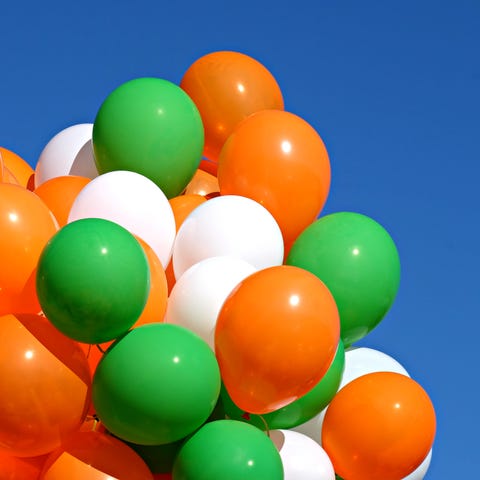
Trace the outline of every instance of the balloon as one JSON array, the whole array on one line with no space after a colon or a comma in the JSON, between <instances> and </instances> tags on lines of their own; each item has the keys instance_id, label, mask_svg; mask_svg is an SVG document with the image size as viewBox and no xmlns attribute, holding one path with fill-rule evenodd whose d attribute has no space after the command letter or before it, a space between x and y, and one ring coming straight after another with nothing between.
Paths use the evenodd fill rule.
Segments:
<instances>
[{"instance_id":1,"label":"balloon","mask_svg":"<svg viewBox=\"0 0 480 480\"><path fill-rule=\"evenodd\" d=\"M248 414L237 407L230 398L224 386L221 391L221 397L225 411L227 416L232 419L245 421L254 425L259 428L264 429L268 426L269 429L279 429L292 428L305 422L314 417L328 405L337 392L343 372L345 355L342 342L340 340L334 359L327 372L312 390L291 403L275 411L260 416ZM320 436L320 429L316 441L319 442Z\"/></svg>"},{"instance_id":2,"label":"balloon","mask_svg":"<svg viewBox=\"0 0 480 480\"><path fill-rule=\"evenodd\" d=\"M214 350L214 335L218 314L225 300L238 283L257 270L254 267L240 258L224 256L218 256L205 259L186 270L176 283L171 292L165 317L165 322L181 325L194 332L207 342L210 347Z\"/></svg>"},{"instance_id":3,"label":"balloon","mask_svg":"<svg viewBox=\"0 0 480 480\"><path fill-rule=\"evenodd\" d=\"M366 336L383 318L393 303L399 286L400 276L400 264L396 246L387 231L379 224L367 216L350 212L339 212L322 217L306 228L294 243L286 261L287 265L294 265L308 270L316 275L327 285L335 299L339 310L341 325L341 335L346 347Z\"/></svg>"},{"instance_id":4,"label":"balloon","mask_svg":"<svg viewBox=\"0 0 480 480\"><path fill-rule=\"evenodd\" d=\"M49 242L43 251L38 263L37 276L37 293L43 311L48 319L64 334L77 341L87 343L100 343L112 340L123 334L137 321L145 306L149 291L149 267L144 251L133 235L116 223L98 218L89 218L72 222L61 229Z\"/></svg>"},{"instance_id":5,"label":"balloon","mask_svg":"<svg viewBox=\"0 0 480 480\"><path fill-rule=\"evenodd\" d=\"M284 105L281 91L275 79L265 66L250 56L241 53L230 51L216 51L203 56L198 59L187 69L180 83L181 88L185 90L198 107L205 129L205 146L204 153L207 158L216 162L222 147L228 137L239 122L254 112L266 109L283 109Z\"/></svg>"},{"instance_id":6,"label":"balloon","mask_svg":"<svg viewBox=\"0 0 480 480\"><path fill-rule=\"evenodd\" d=\"M218 317L215 334L215 349L225 387L235 404L244 411L257 414L269 413L287 405L305 394L315 386L325 374L333 361L339 340L339 325L338 312L333 298L323 283L306 270L289 266L275 266L254 273L241 282L225 301Z\"/></svg>"},{"instance_id":7,"label":"balloon","mask_svg":"<svg viewBox=\"0 0 480 480\"><path fill-rule=\"evenodd\" d=\"M65 441L60 448L55 451L47 458L40 480L108 480L117 479L140 480L152 480L153 476L143 459L132 449L119 440L108 434L93 431L89 432L80 432Z\"/></svg>"},{"instance_id":8,"label":"balloon","mask_svg":"<svg viewBox=\"0 0 480 480\"><path fill-rule=\"evenodd\" d=\"M327 454L319 444L308 437L300 433L288 430L275 430L270 433L272 440L276 445L281 457L284 471L284 480L335 480L335 475L333 466Z\"/></svg>"},{"instance_id":9,"label":"balloon","mask_svg":"<svg viewBox=\"0 0 480 480\"><path fill-rule=\"evenodd\" d=\"M432 450L429 451L429 452L422 463L413 472L406 476L403 480L423 480L429 468L431 462L432 454Z\"/></svg>"},{"instance_id":10,"label":"balloon","mask_svg":"<svg viewBox=\"0 0 480 480\"><path fill-rule=\"evenodd\" d=\"M288 112L276 110L266 110L252 115L237 126L224 145L219 160L218 178L221 195L241 195L252 199L263 205L274 217L281 229L286 245L289 246L301 232L317 218L326 201L330 186L330 162L323 141L313 127L300 117Z\"/></svg>"},{"instance_id":11,"label":"balloon","mask_svg":"<svg viewBox=\"0 0 480 480\"><path fill-rule=\"evenodd\" d=\"M173 250L173 266L175 275L177 279L191 266L207 258L215 256L233 256L244 260L259 269L282 264L283 260L283 242L280 230L275 220L265 208L253 200L240 196L221 196L212 199L197 207L184 221L178 231Z\"/></svg>"},{"instance_id":12,"label":"balloon","mask_svg":"<svg viewBox=\"0 0 480 480\"><path fill-rule=\"evenodd\" d=\"M34 193L42 199L54 215L59 225L63 226L67 224L69 212L75 199L80 192L89 182L90 178L79 176L69 175L55 177L47 180L34 190Z\"/></svg>"},{"instance_id":13,"label":"balloon","mask_svg":"<svg viewBox=\"0 0 480 480\"><path fill-rule=\"evenodd\" d=\"M343 388L347 384L359 377L369 373L380 372L393 372L409 376L409 374L401 364L387 354L374 349L364 347L348 349L345 354L345 367L342 379L339 388Z\"/></svg>"},{"instance_id":14,"label":"balloon","mask_svg":"<svg viewBox=\"0 0 480 480\"><path fill-rule=\"evenodd\" d=\"M89 368L85 356L78 345L55 329L45 318L37 315L5 315L0 318L0 338L2 346L0 350L0 450L7 454L25 457L43 455L58 447L64 438L79 429L85 417L89 402L90 378Z\"/></svg>"},{"instance_id":15,"label":"balloon","mask_svg":"<svg viewBox=\"0 0 480 480\"><path fill-rule=\"evenodd\" d=\"M330 404L326 413L322 431L322 443L334 466L336 472L343 478L354 478L360 480L388 480L401 479L419 466L425 458L432 446L434 440L436 424L434 408L428 395L418 383L404 375L391 372L378 372L364 375L352 381L339 391Z\"/></svg>"},{"instance_id":16,"label":"balloon","mask_svg":"<svg viewBox=\"0 0 480 480\"><path fill-rule=\"evenodd\" d=\"M93 382L92 399L98 416L107 429L117 436L129 442L145 445L157 445L174 442L190 434L204 423L212 412L218 399L220 387L220 376L217 362L213 353L205 342L196 335L181 326L162 323L154 323L140 326L132 330L112 345L103 357L96 370Z\"/></svg>"},{"instance_id":17,"label":"balloon","mask_svg":"<svg viewBox=\"0 0 480 480\"><path fill-rule=\"evenodd\" d=\"M38 480L46 456L26 457L17 457L0 452L0 480Z\"/></svg>"},{"instance_id":18,"label":"balloon","mask_svg":"<svg viewBox=\"0 0 480 480\"><path fill-rule=\"evenodd\" d=\"M281 457L271 439L258 429L250 425L232 420L218 420L204 425L189 439L185 443L180 450L174 463L173 480L254 480L284 480Z\"/></svg>"},{"instance_id":19,"label":"balloon","mask_svg":"<svg viewBox=\"0 0 480 480\"><path fill-rule=\"evenodd\" d=\"M201 159L204 141L204 135L201 117L194 103L182 89L169 81L158 78L137 78L121 85L107 97L101 106L95 119L93 131L93 142L96 164L100 174L116 170L130 170L146 176L158 185L169 199L178 195L184 190L198 168Z\"/></svg>"},{"instance_id":20,"label":"balloon","mask_svg":"<svg viewBox=\"0 0 480 480\"><path fill-rule=\"evenodd\" d=\"M202 170L198 169L192 179L187 186L185 190L185 194L189 195L194 194L205 196L212 193L220 191L219 185L216 176L213 175Z\"/></svg>"},{"instance_id":21,"label":"balloon","mask_svg":"<svg viewBox=\"0 0 480 480\"><path fill-rule=\"evenodd\" d=\"M0 290L7 290L14 295L21 293L33 272L36 266L41 252L48 240L56 233L58 226L51 212L41 199L31 192L20 186L3 183L0 184Z\"/></svg>"},{"instance_id":22,"label":"balloon","mask_svg":"<svg viewBox=\"0 0 480 480\"><path fill-rule=\"evenodd\" d=\"M31 178L34 174L34 170L32 168L27 162L14 152L3 147L0 147L0 156L3 161L3 165L6 170L11 174L20 185L26 188L28 185ZM9 181L6 177L3 181ZM0 173L0 182L2 181ZM8 174L4 176L8 177Z\"/></svg>"},{"instance_id":23,"label":"balloon","mask_svg":"<svg viewBox=\"0 0 480 480\"><path fill-rule=\"evenodd\" d=\"M49 179L60 176L73 175L86 177L91 179L97 177L98 173L95 163L91 141L93 124L89 123L77 124L64 129L55 135L45 146L40 155L35 168L35 187L38 187Z\"/></svg>"},{"instance_id":24,"label":"balloon","mask_svg":"<svg viewBox=\"0 0 480 480\"><path fill-rule=\"evenodd\" d=\"M162 265L158 257L150 246L141 239L137 237L138 241L142 247L146 255L148 261L150 276L150 289L146 304L140 316L133 326L134 327L149 323L163 321L167 307L168 293L167 279Z\"/></svg>"},{"instance_id":25,"label":"balloon","mask_svg":"<svg viewBox=\"0 0 480 480\"><path fill-rule=\"evenodd\" d=\"M171 207L163 192L149 179L137 173L126 171L116 171L99 176L91 181L79 194L72 205L68 221L71 222L83 218L95 217L110 220L119 224L149 244L165 268L170 260L175 238L175 222Z\"/></svg>"}]
</instances>

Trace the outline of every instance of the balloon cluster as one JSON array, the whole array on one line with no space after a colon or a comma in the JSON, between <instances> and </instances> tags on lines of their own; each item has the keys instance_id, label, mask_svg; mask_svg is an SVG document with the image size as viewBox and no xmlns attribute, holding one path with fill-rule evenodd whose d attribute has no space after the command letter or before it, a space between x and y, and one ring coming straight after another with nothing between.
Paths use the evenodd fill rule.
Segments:
<instances>
[{"instance_id":1,"label":"balloon cluster","mask_svg":"<svg viewBox=\"0 0 480 480\"><path fill-rule=\"evenodd\" d=\"M330 159L321 137L307 121L285 110L282 93L274 77L261 63L242 53L222 51L202 56L188 68L179 85L160 78L138 78L120 85L102 102L93 124L78 124L62 130L45 145L34 170L11 150L0 149L0 478L57 480L68 479L282 480L421 480L428 468L435 434L435 412L428 395L394 358L376 350L355 347L387 314L397 294L401 266L394 241L378 222L357 212L341 212L320 216L330 189Z\"/></svg>"}]
</instances>

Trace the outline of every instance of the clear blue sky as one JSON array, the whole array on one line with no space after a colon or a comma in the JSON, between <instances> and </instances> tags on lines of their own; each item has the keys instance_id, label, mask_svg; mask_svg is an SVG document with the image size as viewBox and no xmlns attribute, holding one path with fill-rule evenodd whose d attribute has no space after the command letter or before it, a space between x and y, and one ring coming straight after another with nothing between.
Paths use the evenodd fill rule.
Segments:
<instances>
[{"instance_id":1,"label":"clear blue sky","mask_svg":"<svg viewBox=\"0 0 480 480\"><path fill-rule=\"evenodd\" d=\"M23 2L3 2L0 17L0 145L12 149L34 166L43 147L54 134L75 123L92 122L102 101L118 85L135 77L156 76L178 83L189 65L201 55L217 50L232 49L254 56L274 74L283 92L287 109L309 121L324 139L331 158L333 177L331 191L324 213L347 210L368 214L387 228L398 246L402 264L402 282L396 302L384 321L361 343L393 355L430 394L438 415L438 432L428 479L474 478L478 469L478 355L475 351L479 332L479 225L478 176L480 172L480 4L479 0L435 1L304 1L260 0L188 2L102 0Z\"/></svg>"}]
</instances>

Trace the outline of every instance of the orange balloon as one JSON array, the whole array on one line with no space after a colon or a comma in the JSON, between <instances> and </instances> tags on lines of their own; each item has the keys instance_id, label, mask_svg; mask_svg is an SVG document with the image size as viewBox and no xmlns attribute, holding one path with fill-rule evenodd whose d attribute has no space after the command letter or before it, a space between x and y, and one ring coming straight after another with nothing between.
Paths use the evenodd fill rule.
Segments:
<instances>
[{"instance_id":1,"label":"orange balloon","mask_svg":"<svg viewBox=\"0 0 480 480\"><path fill-rule=\"evenodd\" d=\"M206 172L204 170L198 169L190 182L187 186L185 190L186 195L193 194L205 196L212 193L220 191L219 185L216 176Z\"/></svg>"},{"instance_id":2,"label":"orange balloon","mask_svg":"<svg viewBox=\"0 0 480 480\"><path fill-rule=\"evenodd\" d=\"M0 352L0 450L10 455L30 457L49 453L60 445L64 438L79 429L85 417L89 402L91 379L88 364L84 354L76 343L62 334L45 318L39 315L28 315L7 315L0 317L0 337L2 341Z\"/></svg>"},{"instance_id":3,"label":"orange balloon","mask_svg":"<svg viewBox=\"0 0 480 480\"><path fill-rule=\"evenodd\" d=\"M150 275L150 292L146 304L142 313L132 328L149 323L162 322L166 311L168 295L168 286L165 271L158 257L151 247L144 241L138 237L136 237L143 248L148 260Z\"/></svg>"},{"instance_id":4,"label":"orange balloon","mask_svg":"<svg viewBox=\"0 0 480 480\"><path fill-rule=\"evenodd\" d=\"M380 372L361 376L341 389L333 399L327 410L322 429L322 444L331 459L336 473L344 478L359 480L397 480L405 477L416 469L426 457L433 444L436 427L435 411L430 399L422 387L409 377L397 373Z\"/></svg>"},{"instance_id":5,"label":"orange balloon","mask_svg":"<svg viewBox=\"0 0 480 480\"><path fill-rule=\"evenodd\" d=\"M185 219L195 208L207 200L204 196L196 194L185 194L173 198L169 200L174 215L176 226L176 230L178 233L178 230ZM165 271L168 287L168 293L169 295L176 281L173 269L173 262L170 261Z\"/></svg>"},{"instance_id":6,"label":"orange balloon","mask_svg":"<svg viewBox=\"0 0 480 480\"><path fill-rule=\"evenodd\" d=\"M338 310L331 294L321 280L306 270L290 266L275 266L256 272L241 282L225 301L218 317L215 334L215 350L224 384L233 401L244 411L257 414L267 413L283 407L305 394L319 382L332 363L338 344L340 331Z\"/></svg>"},{"instance_id":7,"label":"orange balloon","mask_svg":"<svg viewBox=\"0 0 480 480\"><path fill-rule=\"evenodd\" d=\"M91 432L80 432L66 441L62 446L47 458L40 480L120 480L124 479L133 480L153 480L153 475L144 461L133 449L115 437L99 432L93 431Z\"/></svg>"},{"instance_id":8,"label":"orange balloon","mask_svg":"<svg viewBox=\"0 0 480 480\"><path fill-rule=\"evenodd\" d=\"M107 345L103 344L98 346L93 344L87 344L79 342L79 344L87 359L92 377L104 353L108 347L112 342L107 342ZM93 405L92 404L88 413L94 413Z\"/></svg>"},{"instance_id":9,"label":"orange balloon","mask_svg":"<svg viewBox=\"0 0 480 480\"><path fill-rule=\"evenodd\" d=\"M22 458L13 456L0 452L0 480L37 480L39 476L46 458L46 456L30 457Z\"/></svg>"},{"instance_id":10,"label":"orange balloon","mask_svg":"<svg viewBox=\"0 0 480 480\"><path fill-rule=\"evenodd\" d=\"M10 291L9 289L5 289L0 288L0 315L4 315L10 313L16 314L17 313L30 313L37 314L41 312L41 307L38 298L36 288L36 275L37 269L34 268L21 291Z\"/></svg>"},{"instance_id":11,"label":"orange balloon","mask_svg":"<svg viewBox=\"0 0 480 480\"><path fill-rule=\"evenodd\" d=\"M217 51L198 58L188 69L181 80L180 86L192 99L196 105L201 115L205 130L205 142L204 155L210 160L216 162L222 147L226 140L238 123L251 114L266 109L284 109L284 103L280 88L272 74L261 63L249 56L241 53L229 51Z\"/></svg>"},{"instance_id":12,"label":"orange balloon","mask_svg":"<svg viewBox=\"0 0 480 480\"><path fill-rule=\"evenodd\" d=\"M331 175L329 158L324 143L314 128L301 118L289 112L270 110L254 114L238 125L226 143L219 160L218 178L221 195L230 194L248 197L263 205L273 215L280 227L286 244L290 243L309 225L317 218L326 201L330 186Z\"/></svg>"},{"instance_id":13,"label":"orange balloon","mask_svg":"<svg viewBox=\"0 0 480 480\"><path fill-rule=\"evenodd\" d=\"M18 155L12 151L2 147L0 147L0 153L3 159L4 166L8 169L9 173L17 180L19 184L26 188L31 178L34 173L34 169L24 160Z\"/></svg>"},{"instance_id":14,"label":"orange balloon","mask_svg":"<svg viewBox=\"0 0 480 480\"><path fill-rule=\"evenodd\" d=\"M11 171L5 166L3 168L3 182L5 183L9 183L14 185L18 185L23 187Z\"/></svg>"},{"instance_id":15,"label":"orange balloon","mask_svg":"<svg viewBox=\"0 0 480 480\"><path fill-rule=\"evenodd\" d=\"M61 176L52 178L43 183L38 187L34 191L45 203L53 213L61 227L67 224L68 220L68 216L73 203L77 196L90 179L85 177L71 175L73 176Z\"/></svg>"},{"instance_id":16,"label":"orange balloon","mask_svg":"<svg viewBox=\"0 0 480 480\"><path fill-rule=\"evenodd\" d=\"M48 240L55 234L58 228L56 220L48 208L38 196L22 187L5 183L0 183L0 289L6 289L12 294L18 294L22 291L37 265L39 257Z\"/></svg>"}]
</instances>

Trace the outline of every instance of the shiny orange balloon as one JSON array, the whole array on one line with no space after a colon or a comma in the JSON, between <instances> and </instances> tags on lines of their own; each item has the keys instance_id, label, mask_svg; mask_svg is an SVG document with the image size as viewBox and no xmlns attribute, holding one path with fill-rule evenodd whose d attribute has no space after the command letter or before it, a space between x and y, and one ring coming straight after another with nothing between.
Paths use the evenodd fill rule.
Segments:
<instances>
[{"instance_id":1,"label":"shiny orange balloon","mask_svg":"<svg viewBox=\"0 0 480 480\"><path fill-rule=\"evenodd\" d=\"M150 273L150 291L144 309L132 328L145 324L163 321L167 306L168 294L168 286L165 271L158 257L151 247L144 241L138 237L136 237L143 248L148 261Z\"/></svg>"},{"instance_id":2,"label":"shiny orange balloon","mask_svg":"<svg viewBox=\"0 0 480 480\"><path fill-rule=\"evenodd\" d=\"M15 314L20 313L30 313L37 314L41 312L41 307L38 298L36 288L36 274L37 270L35 267L34 269L25 283L24 287L19 291L11 291L5 288L0 288L0 315L3 315L11 313Z\"/></svg>"},{"instance_id":3,"label":"shiny orange balloon","mask_svg":"<svg viewBox=\"0 0 480 480\"><path fill-rule=\"evenodd\" d=\"M192 99L196 105L201 115L205 131L205 142L204 155L212 161L216 162L222 147L226 140L238 123L251 114L266 109L283 109L284 105L282 93L276 80L266 67L248 55L231 51L217 51L198 58L188 69L181 80L180 86Z\"/></svg>"},{"instance_id":4,"label":"shiny orange balloon","mask_svg":"<svg viewBox=\"0 0 480 480\"><path fill-rule=\"evenodd\" d=\"M436 421L434 408L430 399L425 391L417 382L406 376L397 373L381 372L361 376L341 389L333 399L327 410L322 429L322 444L333 464L336 473L342 477L354 480L398 480L408 475L418 467L430 451L435 437Z\"/></svg>"},{"instance_id":5,"label":"shiny orange balloon","mask_svg":"<svg viewBox=\"0 0 480 480\"><path fill-rule=\"evenodd\" d=\"M153 475L144 461L133 449L113 436L99 432L93 431L91 432L81 432L70 438L57 450L47 458L40 480L113 480L117 479L140 480L153 480Z\"/></svg>"},{"instance_id":6,"label":"shiny orange balloon","mask_svg":"<svg viewBox=\"0 0 480 480\"><path fill-rule=\"evenodd\" d=\"M65 226L68 222L68 215L75 199L80 192L91 180L86 177L70 175L72 176L61 176L52 178L43 183L38 187L34 191L45 203L53 213L58 222L60 227Z\"/></svg>"},{"instance_id":7,"label":"shiny orange balloon","mask_svg":"<svg viewBox=\"0 0 480 480\"><path fill-rule=\"evenodd\" d=\"M205 170L198 169L194 175L192 179L187 186L185 190L185 194L188 195L192 194L205 196L212 193L220 191L219 185L216 176L204 171Z\"/></svg>"},{"instance_id":8,"label":"shiny orange balloon","mask_svg":"<svg viewBox=\"0 0 480 480\"><path fill-rule=\"evenodd\" d=\"M0 480L38 480L41 471L46 458L46 456L30 457L22 458L13 456L0 452Z\"/></svg>"},{"instance_id":9,"label":"shiny orange balloon","mask_svg":"<svg viewBox=\"0 0 480 480\"><path fill-rule=\"evenodd\" d=\"M12 151L2 147L0 147L0 153L3 159L4 166L8 169L9 174L21 185L26 188L31 178L34 173L34 169L23 159L18 155Z\"/></svg>"},{"instance_id":10,"label":"shiny orange balloon","mask_svg":"<svg viewBox=\"0 0 480 480\"><path fill-rule=\"evenodd\" d=\"M227 141L222 151L219 162L218 177L221 195L239 195L251 198L268 209L279 225L286 244L290 244L306 227L316 220L326 201L329 192L331 176L330 163L327 151L321 138L312 126L301 118L289 112L270 110L254 114L238 125Z\"/></svg>"},{"instance_id":11,"label":"shiny orange balloon","mask_svg":"<svg viewBox=\"0 0 480 480\"><path fill-rule=\"evenodd\" d=\"M91 378L87 361L80 347L72 340L63 335L45 318L39 315L28 315L7 315L0 317L0 337L2 341L0 352L0 450L10 455L30 457L49 453L60 445L64 438L79 429L86 415L90 396Z\"/></svg>"},{"instance_id":12,"label":"shiny orange balloon","mask_svg":"<svg viewBox=\"0 0 480 480\"><path fill-rule=\"evenodd\" d=\"M13 294L17 294L22 291L37 265L40 254L49 239L56 233L58 226L53 214L39 197L21 186L4 183L0 183L0 289L7 289Z\"/></svg>"},{"instance_id":13,"label":"shiny orange balloon","mask_svg":"<svg viewBox=\"0 0 480 480\"><path fill-rule=\"evenodd\" d=\"M262 414L276 410L292 402L306 393L320 381L332 362L338 345L340 331L338 310L331 294L322 281L309 272L298 267L284 266L275 266L254 273L241 282L225 301L218 317L215 334L215 350L223 381L232 400L242 409L249 413Z\"/></svg>"},{"instance_id":14,"label":"shiny orange balloon","mask_svg":"<svg viewBox=\"0 0 480 480\"><path fill-rule=\"evenodd\" d=\"M176 225L176 230L178 233L178 230L185 219L195 208L205 202L207 200L204 196L196 194L185 194L173 198L169 200L174 216ZM176 281L173 269L173 262L170 261L165 271L168 287L168 293L169 295Z\"/></svg>"}]
</instances>

